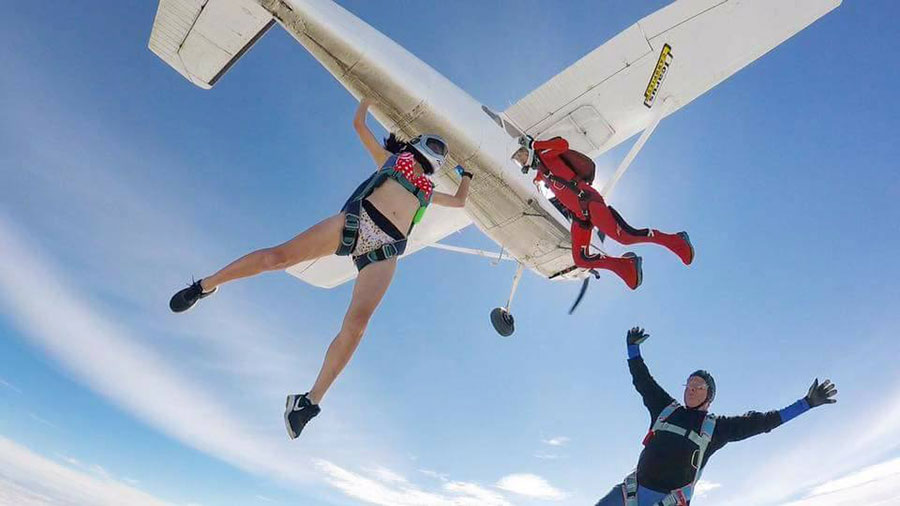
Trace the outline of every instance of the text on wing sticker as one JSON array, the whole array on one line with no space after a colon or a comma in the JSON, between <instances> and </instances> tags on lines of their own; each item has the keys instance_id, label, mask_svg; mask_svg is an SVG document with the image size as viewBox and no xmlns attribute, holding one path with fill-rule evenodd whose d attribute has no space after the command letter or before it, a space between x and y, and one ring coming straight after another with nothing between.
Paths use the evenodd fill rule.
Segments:
<instances>
[{"instance_id":1,"label":"text on wing sticker","mask_svg":"<svg viewBox=\"0 0 900 506\"><path fill-rule=\"evenodd\" d=\"M651 108L666 76L673 58L670 44L665 44L662 49L656 66L644 94L644 106Z\"/></svg>"}]
</instances>

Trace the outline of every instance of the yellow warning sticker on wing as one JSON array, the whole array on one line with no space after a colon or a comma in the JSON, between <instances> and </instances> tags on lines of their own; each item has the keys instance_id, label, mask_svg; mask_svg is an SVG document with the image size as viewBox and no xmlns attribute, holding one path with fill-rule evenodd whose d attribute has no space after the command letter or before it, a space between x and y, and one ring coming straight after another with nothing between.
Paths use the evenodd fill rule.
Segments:
<instances>
[{"instance_id":1,"label":"yellow warning sticker on wing","mask_svg":"<svg viewBox=\"0 0 900 506\"><path fill-rule=\"evenodd\" d=\"M651 108L666 76L673 57L670 44L665 44L662 49L656 66L644 94L644 106Z\"/></svg>"}]
</instances>

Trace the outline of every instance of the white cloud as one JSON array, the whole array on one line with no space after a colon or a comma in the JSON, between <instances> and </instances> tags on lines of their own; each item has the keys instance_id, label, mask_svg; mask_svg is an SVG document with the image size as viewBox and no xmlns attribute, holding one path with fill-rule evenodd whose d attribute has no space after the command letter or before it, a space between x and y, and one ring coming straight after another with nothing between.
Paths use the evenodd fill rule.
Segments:
<instances>
[{"instance_id":1,"label":"white cloud","mask_svg":"<svg viewBox=\"0 0 900 506\"><path fill-rule=\"evenodd\" d=\"M4 301L23 330L48 352L75 373L82 381L145 421L187 444L248 470L272 474L291 481L302 480L303 458L297 458L281 440L256 436L254 430L237 418L209 392L188 379L152 350L138 343L129 331L96 311L70 288L65 278L57 273L50 263L41 259L40 251L26 242L0 213L0 250L4 251L4 262L0 263L0 301Z\"/></svg>"},{"instance_id":2,"label":"white cloud","mask_svg":"<svg viewBox=\"0 0 900 506\"><path fill-rule=\"evenodd\" d=\"M0 436L0 503L21 506L55 505L72 506L88 504L96 506L119 506L125 504L132 506L161 506L169 503L133 487L110 478L107 473L101 477L96 476L70 468L41 456L10 440Z\"/></svg>"},{"instance_id":3,"label":"white cloud","mask_svg":"<svg viewBox=\"0 0 900 506\"><path fill-rule=\"evenodd\" d=\"M407 479L401 475L385 467L381 466L378 466L370 470L375 476L382 481L389 483L407 483Z\"/></svg>"},{"instance_id":4,"label":"white cloud","mask_svg":"<svg viewBox=\"0 0 900 506\"><path fill-rule=\"evenodd\" d=\"M72 466L78 467L82 467L84 465L78 459L68 456L61 456L61 459Z\"/></svg>"},{"instance_id":5,"label":"white cloud","mask_svg":"<svg viewBox=\"0 0 900 506\"><path fill-rule=\"evenodd\" d=\"M511 503L500 494L476 484L468 482L452 481L444 484L444 490L455 493L464 494L464 497L454 499L453 505L466 506L471 505L490 506L511 506Z\"/></svg>"},{"instance_id":6,"label":"white cloud","mask_svg":"<svg viewBox=\"0 0 900 506\"><path fill-rule=\"evenodd\" d=\"M539 452L534 455L534 456L539 459L546 460L556 460L560 458L560 455L556 454L540 452Z\"/></svg>"},{"instance_id":7,"label":"white cloud","mask_svg":"<svg viewBox=\"0 0 900 506\"><path fill-rule=\"evenodd\" d=\"M895 459L869 466L839 478L820 484L809 491L804 498L790 503L786 506L836 506L850 504L883 505L893 505L900 504L900 457Z\"/></svg>"},{"instance_id":8,"label":"white cloud","mask_svg":"<svg viewBox=\"0 0 900 506\"><path fill-rule=\"evenodd\" d=\"M1 378L0 379L0 386L4 387L13 391L20 394L22 393L21 389L6 381Z\"/></svg>"},{"instance_id":9,"label":"white cloud","mask_svg":"<svg viewBox=\"0 0 900 506\"><path fill-rule=\"evenodd\" d=\"M29 412L28 415L30 418L38 422L55 429L59 428L57 425L47 420L32 412Z\"/></svg>"},{"instance_id":10,"label":"white cloud","mask_svg":"<svg viewBox=\"0 0 900 506\"><path fill-rule=\"evenodd\" d=\"M553 446L562 446L566 444L570 441L570 438L565 436L559 436L548 439L542 440L542 442L548 445Z\"/></svg>"},{"instance_id":11,"label":"white cloud","mask_svg":"<svg viewBox=\"0 0 900 506\"><path fill-rule=\"evenodd\" d=\"M105 480L110 481L114 479L110 473L103 467L98 464L94 464L90 466L90 471L99 477Z\"/></svg>"},{"instance_id":12,"label":"white cloud","mask_svg":"<svg viewBox=\"0 0 900 506\"><path fill-rule=\"evenodd\" d=\"M441 473L431 470L421 469L418 471L425 475L445 482L449 480L448 474Z\"/></svg>"},{"instance_id":13,"label":"white cloud","mask_svg":"<svg viewBox=\"0 0 900 506\"><path fill-rule=\"evenodd\" d=\"M834 480L844 476L850 476L867 466L873 459L883 458L900 445L900 389L896 387L879 396L877 406L859 408L840 423L825 423L803 420L789 422L815 424L811 430L796 437L794 444L779 451L777 457L767 460L765 465L749 468L742 481L734 486L729 484L727 494L718 494L722 504L729 505L758 504L784 504L806 491L812 489L824 480ZM802 417L813 417L834 416L834 414L815 411ZM830 441L841 441L837 445ZM821 504L839 504L825 502Z\"/></svg>"},{"instance_id":14,"label":"white cloud","mask_svg":"<svg viewBox=\"0 0 900 506\"><path fill-rule=\"evenodd\" d=\"M476 484L456 481L443 483L442 492L427 491L410 483L404 478L387 483L378 477L371 477L350 471L325 460L317 460L316 465L329 483L349 496L368 504L387 506L512 506L509 502L499 494Z\"/></svg>"},{"instance_id":15,"label":"white cloud","mask_svg":"<svg viewBox=\"0 0 900 506\"><path fill-rule=\"evenodd\" d=\"M528 473L519 473L505 476L496 483L497 488L532 498L550 500L560 500L566 497L566 494L550 485L545 479L537 475Z\"/></svg>"},{"instance_id":16,"label":"white cloud","mask_svg":"<svg viewBox=\"0 0 900 506\"><path fill-rule=\"evenodd\" d=\"M721 487L721 484L712 482L706 480L702 480L698 481L694 489L694 497L702 497L706 495L713 490Z\"/></svg>"}]
</instances>

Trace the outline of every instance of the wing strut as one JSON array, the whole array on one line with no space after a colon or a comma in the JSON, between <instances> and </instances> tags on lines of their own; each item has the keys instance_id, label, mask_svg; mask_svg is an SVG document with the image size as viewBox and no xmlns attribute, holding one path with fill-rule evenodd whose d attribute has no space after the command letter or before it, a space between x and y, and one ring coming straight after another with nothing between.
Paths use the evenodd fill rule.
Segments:
<instances>
[{"instance_id":1,"label":"wing strut","mask_svg":"<svg viewBox=\"0 0 900 506\"><path fill-rule=\"evenodd\" d=\"M515 258L508 256L503 257L503 251L502 249L499 255L495 252L490 252L485 250L461 247L449 245L438 242L427 244L428 247L478 256L495 259L495 261L506 260L515 261Z\"/></svg>"},{"instance_id":2,"label":"wing strut","mask_svg":"<svg viewBox=\"0 0 900 506\"><path fill-rule=\"evenodd\" d=\"M620 164L613 175L604 185L601 191L604 198L608 199L619 180L629 167L632 162L647 140L654 131L660 122L672 105L672 101L667 97L656 109L650 123L632 147Z\"/></svg>"}]
</instances>

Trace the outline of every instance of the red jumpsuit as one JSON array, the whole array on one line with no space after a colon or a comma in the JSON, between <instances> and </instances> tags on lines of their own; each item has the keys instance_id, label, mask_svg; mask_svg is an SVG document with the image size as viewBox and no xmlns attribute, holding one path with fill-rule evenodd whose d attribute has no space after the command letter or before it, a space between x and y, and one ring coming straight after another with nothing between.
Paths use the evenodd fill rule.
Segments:
<instances>
[{"instance_id":1,"label":"red jumpsuit","mask_svg":"<svg viewBox=\"0 0 900 506\"><path fill-rule=\"evenodd\" d=\"M686 233L666 234L654 229L635 229L626 223L616 210L606 204L601 194L586 181L579 177L561 157L569 148L566 139L558 137L545 141L534 141L533 148L540 162L535 182L542 181L552 190L556 197L571 213L573 218L571 228L573 260L578 267L589 269L599 268L609 270L621 277L632 290L640 284L640 258L629 254L621 258L601 254L591 255L589 249L593 227L622 244L653 243L666 247L674 253L687 265L693 261L693 249Z\"/></svg>"}]
</instances>

